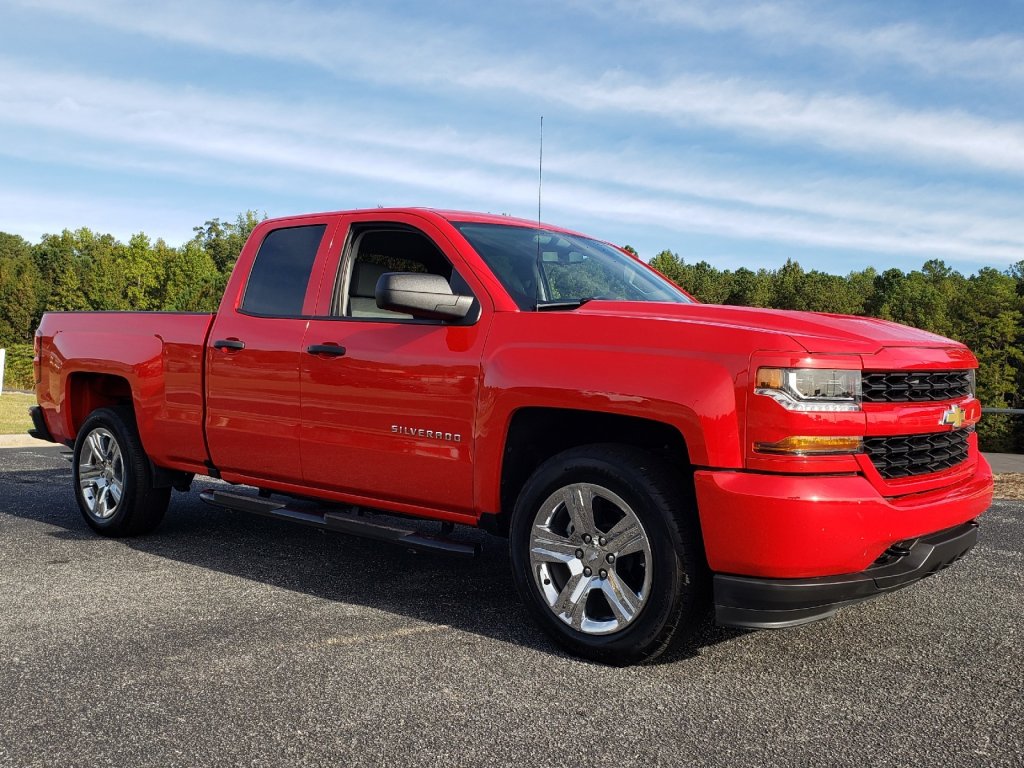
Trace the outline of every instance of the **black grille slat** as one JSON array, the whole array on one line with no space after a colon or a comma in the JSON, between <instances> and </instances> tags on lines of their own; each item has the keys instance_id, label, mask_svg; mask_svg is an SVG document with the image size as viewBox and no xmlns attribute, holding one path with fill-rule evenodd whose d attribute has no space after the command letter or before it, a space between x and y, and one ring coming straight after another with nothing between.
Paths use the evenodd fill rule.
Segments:
<instances>
[{"instance_id":1,"label":"black grille slat","mask_svg":"<svg viewBox=\"0 0 1024 768\"><path fill-rule=\"evenodd\" d=\"M886 479L894 479L938 472L957 466L968 459L968 439L971 429L962 429L946 433L881 437L869 437L864 439L864 450L882 477Z\"/></svg>"},{"instance_id":2,"label":"black grille slat","mask_svg":"<svg viewBox=\"0 0 1024 768\"><path fill-rule=\"evenodd\" d=\"M966 370L956 371L909 371L887 372L864 372L862 376L862 394L864 402L873 403L918 402L931 402L948 400L970 395L970 372Z\"/></svg>"}]
</instances>

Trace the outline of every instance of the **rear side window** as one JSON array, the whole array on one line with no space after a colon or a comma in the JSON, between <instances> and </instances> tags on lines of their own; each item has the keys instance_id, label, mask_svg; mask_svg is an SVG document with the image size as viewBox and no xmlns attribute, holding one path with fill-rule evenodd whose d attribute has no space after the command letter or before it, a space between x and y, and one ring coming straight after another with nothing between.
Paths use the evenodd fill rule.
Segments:
<instances>
[{"instance_id":1,"label":"rear side window","mask_svg":"<svg viewBox=\"0 0 1024 768\"><path fill-rule=\"evenodd\" d=\"M273 230L264 239L254 261L243 298L241 310L250 314L280 316L298 316L302 314L304 300L316 255L327 225L322 224Z\"/></svg>"}]
</instances>

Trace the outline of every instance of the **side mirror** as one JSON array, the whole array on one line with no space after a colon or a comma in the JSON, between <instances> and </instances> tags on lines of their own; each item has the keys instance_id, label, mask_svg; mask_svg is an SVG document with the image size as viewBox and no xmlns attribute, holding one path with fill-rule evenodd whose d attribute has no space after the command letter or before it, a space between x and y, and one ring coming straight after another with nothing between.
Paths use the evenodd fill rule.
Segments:
<instances>
[{"instance_id":1,"label":"side mirror","mask_svg":"<svg viewBox=\"0 0 1024 768\"><path fill-rule=\"evenodd\" d=\"M472 296L459 295L453 294L448 282L441 275L416 273L390 272L382 275L376 284L375 293L376 304L381 309L406 313L418 318L442 320L456 320L465 318L472 307L474 300Z\"/></svg>"}]
</instances>

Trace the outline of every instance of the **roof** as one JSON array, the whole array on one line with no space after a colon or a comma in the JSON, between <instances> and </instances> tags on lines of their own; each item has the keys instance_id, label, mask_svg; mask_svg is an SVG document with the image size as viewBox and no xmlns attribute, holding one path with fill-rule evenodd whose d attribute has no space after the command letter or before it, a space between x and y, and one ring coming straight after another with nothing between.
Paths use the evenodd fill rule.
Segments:
<instances>
[{"instance_id":1,"label":"roof","mask_svg":"<svg viewBox=\"0 0 1024 768\"><path fill-rule=\"evenodd\" d=\"M344 210L277 217L269 221L286 219L291 220L315 216L375 213L385 217L392 214L426 213L435 215L451 222L463 222L482 223L535 228L539 226L544 229L587 236L556 225L499 214L428 208L424 207L380 207L376 208Z\"/></svg>"}]
</instances>

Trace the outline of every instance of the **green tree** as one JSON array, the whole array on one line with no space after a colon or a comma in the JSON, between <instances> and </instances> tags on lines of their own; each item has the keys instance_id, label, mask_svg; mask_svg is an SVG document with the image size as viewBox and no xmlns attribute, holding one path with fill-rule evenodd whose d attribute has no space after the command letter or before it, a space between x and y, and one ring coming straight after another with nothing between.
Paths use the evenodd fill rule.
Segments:
<instances>
[{"instance_id":1,"label":"green tree","mask_svg":"<svg viewBox=\"0 0 1024 768\"><path fill-rule=\"evenodd\" d=\"M843 277L817 271L811 271L795 277L798 292L793 298L793 308L799 310L853 315L863 313L863 303L847 279Z\"/></svg>"},{"instance_id":2,"label":"green tree","mask_svg":"<svg viewBox=\"0 0 1024 768\"><path fill-rule=\"evenodd\" d=\"M681 285L682 271L682 261L678 255L668 250L660 251L650 262L650 265L674 282Z\"/></svg>"},{"instance_id":3,"label":"green tree","mask_svg":"<svg viewBox=\"0 0 1024 768\"><path fill-rule=\"evenodd\" d=\"M728 304L757 307L772 307L773 291L773 277L766 269L759 269L756 273L746 268L739 268L733 274L731 291L724 302Z\"/></svg>"},{"instance_id":4,"label":"green tree","mask_svg":"<svg viewBox=\"0 0 1024 768\"><path fill-rule=\"evenodd\" d=\"M786 262L774 275L772 306L777 308L788 309L799 309L803 300L804 271L798 262L788 258Z\"/></svg>"},{"instance_id":5,"label":"green tree","mask_svg":"<svg viewBox=\"0 0 1024 768\"><path fill-rule=\"evenodd\" d=\"M0 347L30 341L40 302L39 293L41 289L39 274L33 259L31 244L19 236L0 232L0 319Z\"/></svg>"},{"instance_id":6,"label":"green tree","mask_svg":"<svg viewBox=\"0 0 1024 768\"><path fill-rule=\"evenodd\" d=\"M210 219L202 226L194 228L195 235L192 242L200 246L210 257L219 271L223 274L229 273L240 253L250 233L266 216L261 219L255 211L249 210L237 216L235 223L224 223L218 218Z\"/></svg>"},{"instance_id":7,"label":"green tree","mask_svg":"<svg viewBox=\"0 0 1024 768\"><path fill-rule=\"evenodd\" d=\"M162 309L174 311L214 311L217 307L221 293L219 289L220 274L212 258L198 243L192 241L180 248L171 250L167 253L164 265L164 283L162 287Z\"/></svg>"},{"instance_id":8,"label":"green tree","mask_svg":"<svg viewBox=\"0 0 1024 768\"><path fill-rule=\"evenodd\" d=\"M69 230L65 229L60 235L44 235L41 241L34 250L35 259L45 284L49 286L42 303L45 311L72 311L85 310L90 308L83 289L79 263L76 258L76 236Z\"/></svg>"}]
</instances>

